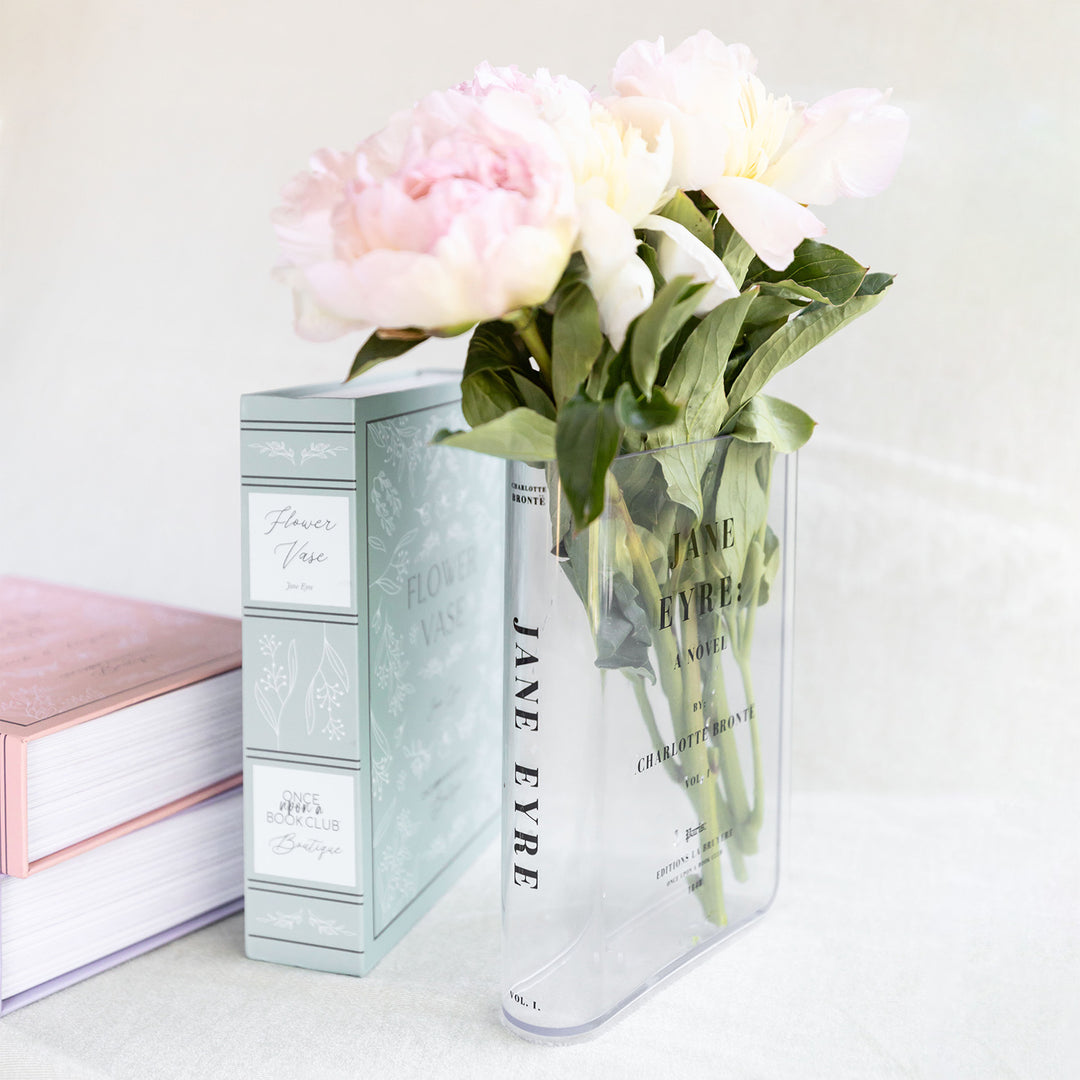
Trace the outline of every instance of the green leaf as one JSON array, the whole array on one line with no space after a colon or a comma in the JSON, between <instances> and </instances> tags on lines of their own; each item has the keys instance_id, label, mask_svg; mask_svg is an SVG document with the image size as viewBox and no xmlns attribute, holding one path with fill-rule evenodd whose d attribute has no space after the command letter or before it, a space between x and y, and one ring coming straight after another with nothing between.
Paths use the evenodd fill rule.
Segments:
<instances>
[{"instance_id":1,"label":"green leaf","mask_svg":"<svg viewBox=\"0 0 1080 1080\"><path fill-rule=\"evenodd\" d=\"M730 432L735 438L752 443L770 443L779 453L789 453L799 449L809 440L816 424L812 418L796 406L777 398L759 394L749 400L735 416Z\"/></svg>"},{"instance_id":2,"label":"green leaf","mask_svg":"<svg viewBox=\"0 0 1080 1080\"><path fill-rule=\"evenodd\" d=\"M756 254L750 246L721 214L714 228L713 246L731 275L736 286L741 289L748 269Z\"/></svg>"},{"instance_id":3,"label":"green leaf","mask_svg":"<svg viewBox=\"0 0 1080 1080\"><path fill-rule=\"evenodd\" d=\"M651 641L650 627L637 589L624 573L618 572L612 575L612 587L601 606L596 633L596 666L601 669L617 670L624 669L642 676L655 683L656 677L649 656Z\"/></svg>"},{"instance_id":4,"label":"green leaf","mask_svg":"<svg viewBox=\"0 0 1080 1080\"><path fill-rule=\"evenodd\" d=\"M556 403L561 404L574 394L588 376L603 346L603 339L596 300L584 282L576 282L558 295L552 330L552 380Z\"/></svg>"},{"instance_id":5,"label":"green leaf","mask_svg":"<svg viewBox=\"0 0 1080 1080\"><path fill-rule=\"evenodd\" d=\"M462 411L466 420L473 428L491 421L518 407L522 404L517 395L498 372L490 370L482 370L463 378L461 386L462 390Z\"/></svg>"},{"instance_id":6,"label":"green leaf","mask_svg":"<svg viewBox=\"0 0 1080 1080\"><path fill-rule=\"evenodd\" d=\"M358 351L345 381L351 380L382 362L402 355L427 339L428 335L420 331L415 332L416 336L382 338L377 329Z\"/></svg>"},{"instance_id":7,"label":"green leaf","mask_svg":"<svg viewBox=\"0 0 1080 1080\"><path fill-rule=\"evenodd\" d=\"M532 371L527 354L511 325L503 321L492 321L479 325L470 340L462 380L462 407L465 418L472 427L486 423L522 405L532 408L541 414L553 418L554 411L546 395L531 383Z\"/></svg>"},{"instance_id":8,"label":"green leaf","mask_svg":"<svg viewBox=\"0 0 1080 1080\"><path fill-rule=\"evenodd\" d=\"M654 387L651 399L635 395L629 383L623 383L618 388L614 401L616 416L622 427L642 432L649 432L659 428L667 427L676 422L680 414L680 406L669 400L661 387Z\"/></svg>"},{"instance_id":9,"label":"green leaf","mask_svg":"<svg viewBox=\"0 0 1080 1080\"><path fill-rule=\"evenodd\" d=\"M693 315L682 325L663 350L656 380L660 385L665 385L677 359L688 339L701 323L702 319Z\"/></svg>"},{"instance_id":10,"label":"green leaf","mask_svg":"<svg viewBox=\"0 0 1080 1080\"><path fill-rule=\"evenodd\" d=\"M750 280L762 283L763 287L774 285L816 301L835 305L845 303L855 296L867 273L867 269L839 249L813 239L806 239L796 249L792 262L783 270L772 270L759 260L755 260L749 271Z\"/></svg>"},{"instance_id":11,"label":"green leaf","mask_svg":"<svg viewBox=\"0 0 1080 1080\"><path fill-rule=\"evenodd\" d=\"M618 355L607 340L605 339L599 359L595 362L586 384L586 392L591 399L598 400L603 397L607 386L613 363Z\"/></svg>"},{"instance_id":12,"label":"green leaf","mask_svg":"<svg viewBox=\"0 0 1080 1080\"><path fill-rule=\"evenodd\" d=\"M715 519L721 521L727 518L734 518L734 532L731 546L709 553L708 558L722 574L730 574L735 582L742 582L748 553L766 519L768 507L766 490L771 467L772 447L734 440L728 444L720 472L715 501ZM763 466L765 483L761 483Z\"/></svg>"},{"instance_id":13,"label":"green leaf","mask_svg":"<svg viewBox=\"0 0 1080 1080\"><path fill-rule=\"evenodd\" d=\"M587 265L581 252L575 252L571 256L566 268L555 289L554 295L576 283L588 280L589 275Z\"/></svg>"},{"instance_id":14,"label":"green leaf","mask_svg":"<svg viewBox=\"0 0 1080 1080\"><path fill-rule=\"evenodd\" d=\"M549 419L554 420L556 416L556 410L554 404L546 391L532 378L514 369L510 375L524 405L541 415Z\"/></svg>"},{"instance_id":15,"label":"green leaf","mask_svg":"<svg viewBox=\"0 0 1080 1080\"><path fill-rule=\"evenodd\" d=\"M704 318L687 340L666 380L664 388L669 398L686 403L683 415L669 431L659 433L650 440L650 445L658 446L692 442L716 436L728 410L723 376L728 357L741 332L743 322L757 295L756 288L720 304Z\"/></svg>"},{"instance_id":16,"label":"green leaf","mask_svg":"<svg viewBox=\"0 0 1080 1080\"><path fill-rule=\"evenodd\" d=\"M660 271L657 252L651 245L644 241L639 241L637 252L638 256L645 264L653 278L654 290L658 291L663 288L665 281Z\"/></svg>"},{"instance_id":17,"label":"green leaf","mask_svg":"<svg viewBox=\"0 0 1080 1080\"><path fill-rule=\"evenodd\" d=\"M622 433L612 401L593 401L580 392L565 403L559 412L555 440L560 476L577 530L583 529L601 514L604 504L606 474L617 453Z\"/></svg>"},{"instance_id":18,"label":"green leaf","mask_svg":"<svg viewBox=\"0 0 1080 1080\"><path fill-rule=\"evenodd\" d=\"M657 464L654 455L641 453L620 457L611 470L621 490L633 517L633 503L635 498L645 490L655 488Z\"/></svg>"},{"instance_id":19,"label":"green leaf","mask_svg":"<svg viewBox=\"0 0 1080 1080\"><path fill-rule=\"evenodd\" d=\"M708 220L683 191L679 191L666 205L655 213L683 226L702 243L712 251L714 240L713 229Z\"/></svg>"},{"instance_id":20,"label":"green leaf","mask_svg":"<svg viewBox=\"0 0 1080 1080\"><path fill-rule=\"evenodd\" d=\"M681 443L664 447L656 454L667 484L667 493L670 499L688 508L697 522L702 520L705 502L702 491L702 479L716 449L716 441L708 440L689 443Z\"/></svg>"},{"instance_id":21,"label":"green leaf","mask_svg":"<svg viewBox=\"0 0 1080 1080\"><path fill-rule=\"evenodd\" d=\"M743 332L746 333L758 327L784 321L805 309L809 301L801 297L785 297L776 294L759 292L750 307L743 324Z\"/></svg>"},{"instance_id":22,"label":"green leaf","mask_svg":"<svg viewBox=\"0 0 1080 1080\"><path fill-rule=\"evenodd\" d=\"M893 280L888 274L874 274L866 276L855 297L837 307L814 303L775 332L749 356L734 380L728 394L729 417L737 412L748 400L759 392L771 378L838 330L877 305Z\"/></svg>"},{"instance_id":23,"label":"green leaf","mask_svg":"<svg viewBox=\"0 0 1080 1080\"><path fill-rule=\"evenodd\" d=\"M511 368L522 370L529 370L528 360L511 325L503 321L490 321L477 326L469 342L463 378L482 371L496 371Z\"/></svg>"},{"instance_id":24,"label":"green leaf","mask_svg":"<svg viewBox=\"0 0 1080 1080\"><path fill-rule=\"evenodd\" d=\"M467 431L451 432L444 429L436 434L433 443L462 448L502 458L526 461L546 461L556 459L555 423L527 408L518 407L497 418Z\"/></svg>"},{"instance_id":25,"label":"green leaf","mask_svg":"<svg viewBox=\"0 0 1080 1080\"><path fill-rule=\"evenodd\" d=\"M884 272L867 273L867 275L855 296L882 296L892 284L895 276Z\"/></svg>"},{"instance_id":26,"label":"green leaf","mask_svg":"<svg viewBox=\"0 0 1080 1080\"><path fill-rule=\"evenodd\" d=\"M763 549L764 555L764 568L758 590L758 606L764 605L768 600L772 585L780 566L780 546L778 538L770 526L766 527Z\"/></svg>"},{"instance_id":27,"label":"green leaf","mask_svg":"<svg viewBox=\"0 0 1080 1080\"><path fill-rule=\"evenodd\" d=\"M735 379L751 355L774 334L785 326L789 320L789 316L782 316L770 322L761 323L747 329L743 344L745 348L739 350L742 354L738 363L729 367L725 373L725 384L729 391Z\"/></svg>"},{"instance_id":28,"label":"green leaf","mask_svg":"<svg viewBox=\"0 0 1080 1080\"><path fill-rule=\"evenodd\" d=\"M651 305L630 326L630 348L631 370L639 388L646 396L651 393L659 367L662 352L665 346L692 314L699 301L699 293L708 287L705 283L692 283L688 276L679 276L668 283L657 293Z\"/></svg>"},{"instance_id":29,"label":"green leaf","mask_svg":"<svg viewBox=\"0 0 1080 1080\"><path fill-rule=\"evenodd\" d=\"M755 535L749 544L737 594L738 603L743 607L756 606L758 597L759 588L764 568L764 555L762 541Z\"/></svg>"}]
</instances>

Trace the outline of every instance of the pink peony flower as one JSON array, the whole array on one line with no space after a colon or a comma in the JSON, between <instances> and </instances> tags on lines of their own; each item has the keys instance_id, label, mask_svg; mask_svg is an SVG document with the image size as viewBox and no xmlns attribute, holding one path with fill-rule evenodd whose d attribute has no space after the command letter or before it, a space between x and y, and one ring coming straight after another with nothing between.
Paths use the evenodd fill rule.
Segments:
<instances>
[{"instance_id":1,"label":"pink peony flower","mask_svg":"<svg viewBox=\"0 0 1080 1080\"><path fill-rule=\"evenodd\" d=\"M567 264L577 229L573 177L562 150L527 98L504 90L495 90L480 99L453 90L429 95L413 108L393 116L386 128L350 154L324 150L312 157L310 168L285 187L282 206L272 216L284 259L276 275L294 289L297 333L312 340L328 340L354 329L409 328L450 332L547 300Z\"/></svg>"},{"instance_id":2,"label":"pink peony flower","mask_svg":"<svg viewBox=\"0 0 1080 1080\"><path fill-rule=\"evenodd\" d=\"M823 235L825 227L804 203L829 204L841 195L867 196L879 193L891 182L900 161L909 123L903 111L887 103L888 95L877 90L855 89L833 95L808 108L770 95L755 74L756 60L746 45L726 45L704 29L666 54L663 41L635 43L618 58L611 81L618 97L607 104L652 138L667 126L674 139L673 182L684 190L703 190L767 265L780 270L791 262L795 247L805 238Z\"/></svg>"},{"instance_id":3,"label":"pink peony flower","mask_svg":"<svg viewBox=\"0 0 1080 1080\"><path fill-rule=\"evenodd\" d=\"M652 275L639 257L635 228L671 194L671 138L662 131L649 146L637 128L611 114L584 86L565 76L553 76L544 68L529 77L514 67L495 68L485 62L477 68L473 81L460 86L461 92L482 97L500 88L525 96L552 130L567 159L573 176L578 214L578 232L574 246L585 258L589 285L598 303L601 328L617 348L623 344L629 323L653 301Z\"/></svg>"}]
</instances>

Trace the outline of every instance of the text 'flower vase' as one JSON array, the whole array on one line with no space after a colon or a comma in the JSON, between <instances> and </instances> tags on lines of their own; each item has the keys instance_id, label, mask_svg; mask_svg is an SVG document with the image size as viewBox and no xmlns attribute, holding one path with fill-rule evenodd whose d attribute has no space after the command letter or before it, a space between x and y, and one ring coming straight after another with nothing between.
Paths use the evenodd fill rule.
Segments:
<instances>
[{"instance_id":1,"label":"text 'flower vase'","mask_svg":"<svg viewBox=\"0 0 1080 1080\"><path fill-rule=\"evenodd\" d=\"M508 1025L526 1038L563 1041L591 1034L652 987L756 919L769 908L778 885L789 721L796 459L763 444L721 438L618 457L607 476L604 512L589 528L575 534L555 466L511 465L508 544L503 827L503 1015Z\"/></svg>"}]
</instances>

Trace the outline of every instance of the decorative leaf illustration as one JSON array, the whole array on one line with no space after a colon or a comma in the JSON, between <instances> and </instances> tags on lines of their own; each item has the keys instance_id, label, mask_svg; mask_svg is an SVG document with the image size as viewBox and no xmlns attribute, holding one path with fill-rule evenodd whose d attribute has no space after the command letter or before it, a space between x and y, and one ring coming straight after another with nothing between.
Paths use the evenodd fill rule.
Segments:
<instances>
[{"instance_id":1,"label":"decorative leaf illustration","mask_svg":"<svg viewBox=\"0 0 1080 1080\"><path fill-rule=\"evenodd\" d=\"M313 679L309 685L305 697L305 707L306 731L309 735L314 731L315 715L315 707L314 696L315 680Z\"/></svg>"},{"instance_id":2,"label":"decorative leaf illustration","mask_svg":"<svg viewBox=\"0 0 1080 1080\"><path fill-rule=\"evenodd\" d=\"M260 443L252 443L248 444L250 448L257 449L261 455L266 455L272 458L281 458L286 460L295 465L295 458L293 449L286 446L284 442L276 440L272 440Z\"/></svg>"},{"instance_id":3,"label":"decorative leaf illustration","mask_svg":"<svg viewBox=\"0 0 1080 1080\"><path fill-rule=\"evenodd\" d=\"M324 636L323 655L324 659L328 662L335 675L341 682L343 690L348 691L350 686L350 682L347 670L339 655L330 643Z\"/></svg>"},{"instance_id":4,"label":"decorative leaf illustration","mask_svg":"<svg viewBox=\"0 0 1080 1080\"><path fill-rule=\"evenodd\" d=\"M257 706L276 736L278 732L277 718L274 710L267 699L260 683L256 682L254 686L254 696Z\"/></svg>"},{"instance_id":5,"label":"decorative leaf illustration","mask_svg":"<svg viewBox=\"0 0 1080 1080\"><path fill-rule=\"evenodd\" d=\"M311 442L308 447L300 449L300 463L302 467L309 460L315 459L322 460L337 456L337 454L346 452L348 448L344 446L332 447L328 444Z\"/></svg>"},{"instance_id":6,"label":"decorative leaf illustration","mask_svg":"<svg viewBox=\"0 0 1080 1080\"><path fill-rule=\"evenodd\" d=\"M407 547L417 535L418 530L410 529L403 534L396 545L387 566L376 580L372 582L370 588L379 588L386 594L392 596L400 594L406 574L408 563L408 556Z\"/></svg>"},{"instance_id":7,"label":"decorative leaf illustration","mask_svg":"<svg viewBox=\"0 0 1080 1080\"><path fill-rule=\"evenodd\" d=\"M286 696L286 701L296 684L298 669L298 664L296 646L296 641L292 638L287 651L288 677L288 692Z\"/></svg>"}]
</instances>

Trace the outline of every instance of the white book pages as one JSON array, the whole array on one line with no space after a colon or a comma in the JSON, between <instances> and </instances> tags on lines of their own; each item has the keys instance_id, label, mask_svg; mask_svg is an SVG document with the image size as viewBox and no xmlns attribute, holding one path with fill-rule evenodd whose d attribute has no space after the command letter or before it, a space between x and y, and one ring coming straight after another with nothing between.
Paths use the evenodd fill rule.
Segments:
<instances>
[{"instance_id":1,"label":"white book pages","mask_svg":"<svg viewBox=\"0 0 1080 1080\"><path fill-rule=\"evenodd\" d=\"M24 879L0 876L0 997L7 998L133 944L238 897L243 891L242 797L238 789L45 869Z\"/></svg>"},{"instance_id":2,"label":"white book pages","mask_svg":"<svg viewBox=\"0 0 1080 1080\"><path fill-rule=\"evenodd\" d=\"M238 669L165 693L30 742L27 749L29 858L32 862L242 771L241 721L241 673Z\"/></svg>"}]
</instances>

